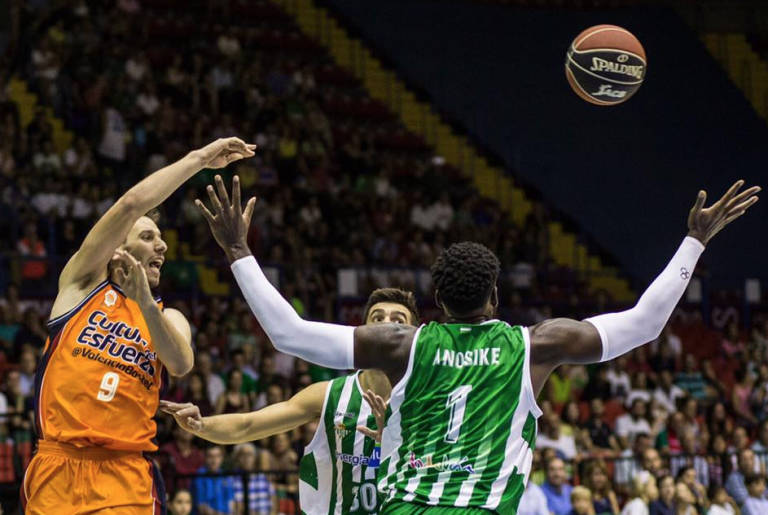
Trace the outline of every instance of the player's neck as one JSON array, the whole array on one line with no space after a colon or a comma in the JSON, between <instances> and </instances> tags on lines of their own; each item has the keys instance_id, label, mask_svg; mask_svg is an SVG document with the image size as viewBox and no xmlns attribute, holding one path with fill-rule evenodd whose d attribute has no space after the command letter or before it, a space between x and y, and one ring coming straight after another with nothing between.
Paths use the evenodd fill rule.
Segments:
<instances>
[{"instance_id":1,"label":"player's neck","mask_svg":"<svg viewBox=\"0 0 768 515\"><path fill-rule=\"evenodd\" d=\"M359 376L360 385L364 393L370 389L387 400L390 396L392 387L386 375L381 370L363 370Z\"/></svg>"},{"instance_id":2,"label":"player's neck","mask_svg":"<svg viewBox=\"0 0 768 515\"><path fill-rule=\"evenodd\" d=\"M484 313L480 314L461 316L449 316L447 320L448 323L471 324L477 324L485 322L491 319L491 316Z\"/></svg>"}]
</instances>

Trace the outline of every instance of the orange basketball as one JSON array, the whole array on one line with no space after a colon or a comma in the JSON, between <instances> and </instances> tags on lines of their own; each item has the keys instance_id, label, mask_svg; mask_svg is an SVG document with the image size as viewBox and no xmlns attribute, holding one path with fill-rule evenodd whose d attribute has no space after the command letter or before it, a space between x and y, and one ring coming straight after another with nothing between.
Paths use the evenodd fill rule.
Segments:
<instances>
[{"instance_id":1,"label":"orange basketball","mask_svg":"<svg viewBox=\"0 0 768 515\"><path fill-rule=\"evenodd\" d=\"M597 105L614 105L624 102L638 90L645 77L647 66L646 55L641 43L632 33L621 27L613 25L596 25L585 30L576 37L568 49L565 65L566 76L571 87L582 99Z\"/></svg>"}]
</instances>

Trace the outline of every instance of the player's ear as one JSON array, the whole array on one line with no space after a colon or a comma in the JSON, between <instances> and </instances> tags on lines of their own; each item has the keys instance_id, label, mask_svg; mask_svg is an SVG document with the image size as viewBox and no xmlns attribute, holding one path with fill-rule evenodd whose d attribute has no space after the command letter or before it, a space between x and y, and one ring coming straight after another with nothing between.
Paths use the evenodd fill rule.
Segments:
<instances>
[{"instance_id":1,"label":"player's ear","mask_svg":"<svg viewBox=\"0 0 768 515\"><path fill-rule=\"evenodd\" d=\"M443 309L443 307L439 292L438 288L437 290L436 288L434 295L434 300L437 307Z\"/></svg>"},{"instance_id":2,"label":"player's ear","mask_svg":"<svg viewBox=\"0 0 768 515\"><path fill-rule=\"evenodd\" d=\"M498 308L499 303L498 294L498 287L494 286L491 294L490 301L490 302L494 309Z\"/></svg>"}]
</instances>

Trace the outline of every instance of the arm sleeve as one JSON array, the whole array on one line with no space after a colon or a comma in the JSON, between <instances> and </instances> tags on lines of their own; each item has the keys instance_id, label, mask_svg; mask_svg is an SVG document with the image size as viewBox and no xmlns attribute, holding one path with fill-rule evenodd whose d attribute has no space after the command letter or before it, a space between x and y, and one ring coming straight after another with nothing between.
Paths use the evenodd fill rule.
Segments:
<instances>
[{"instance_id":1,"label":"arm sleeve","mask_svg":"<svg viewBox=\"0 0 768 515\"><path fill-rule=\"evenodd\" d=\"M253 313L277 350L325 367L344 370L354 368L354 327L307 321L303 320L268 280L252 255L240 259L231 264L231 268L238 284Z\"/></svg>"},{"instance_id":2,"label":"arm sleeve","mask_svg":"<svg viewBox=\"0 0 768 515\"><path fill-rule=\"evenodd\" d=\"M687 287L697 262L704 249L703 244L694 238L686 237L668 265L643 294L633 308L623 312L604 314L585 320L595 326L600 335L603 346L601 362L613 359L657 338L660 334Z\"/></svg>"}]
</instances>

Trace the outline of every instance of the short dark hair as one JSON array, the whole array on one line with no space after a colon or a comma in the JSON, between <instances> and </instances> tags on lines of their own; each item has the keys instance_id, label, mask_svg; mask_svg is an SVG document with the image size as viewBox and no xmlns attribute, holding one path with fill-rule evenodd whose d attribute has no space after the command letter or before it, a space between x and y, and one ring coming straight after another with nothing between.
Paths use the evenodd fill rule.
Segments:
<instances>
[{"instance_id":1,"label":"short dark hair","mask_svg":"<svg viewBox=\"0 0 768 515\"><path fill-rule=\"evenodd\" d=\"M144 215L145 216L151 219L155 224L159 224L161 219L161 213L159 209L157 208L153 208Z\"/></svg>"},{"instance_id":2,"label":"short dark hair","mask_svg":"<svg viewBox=\"0 0 768 515\"><path fill-rule=\"evenodd\" d=\"M375 290L370 294L363 311L363 321L367 320L371 309L374 305L383 302L399 304L408 309L411 315L413 325L417 325L420 319L416 302L415 296L412 292L396 288L380 288Z\"/></svg>"},{"instance_id":3,"label":"short dark hair","mask_svg":"<svg viewBox=\"0 0 768 515\"><path fill-rule=\"evenodd\" d=\"M475 242L462 242L451 245L440 254L431 268L432 278L434 286L438 292L440 300L449 310L458 315L466 314L483 306L489 299L499 276L500 262L493 252L483 245Z\"/></svg>"},{"instance_id":4,"label":"short dark hair","mask_svg":"<svg viewBox=\"0 0 768 515\"><path fill-rule=\"evenodd\" d=\"M749 474L745 479L745 484L746 486L750 486L756 483L761 481L765 481L765 477L760 474Z\"/></svg>"}]
</instances>

